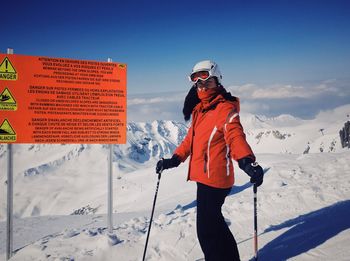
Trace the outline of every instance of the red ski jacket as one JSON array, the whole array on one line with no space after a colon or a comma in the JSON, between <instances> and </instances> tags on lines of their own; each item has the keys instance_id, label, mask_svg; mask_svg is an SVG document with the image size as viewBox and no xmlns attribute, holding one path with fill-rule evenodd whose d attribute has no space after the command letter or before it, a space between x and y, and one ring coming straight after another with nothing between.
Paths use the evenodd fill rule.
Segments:
<instances>
[{"instance_id":1,"label":"red ski jacket","mask_svg":"<svg viewBox=\"0 0 350 261\"><path fill-rule=\"evenodd\" d=\"M234 173L232 159L237 160L248 156L255 160L255 156L246 140L244 132L239 117L239 100L233 101L228 101L220 94L208 104L204 105L200 103L193 109L191 126L184 140L177 148L174 152L180 159L183 162L190 156L188 179L217 188L230 188L234 183Z\"/></svg>"}]
</instances>

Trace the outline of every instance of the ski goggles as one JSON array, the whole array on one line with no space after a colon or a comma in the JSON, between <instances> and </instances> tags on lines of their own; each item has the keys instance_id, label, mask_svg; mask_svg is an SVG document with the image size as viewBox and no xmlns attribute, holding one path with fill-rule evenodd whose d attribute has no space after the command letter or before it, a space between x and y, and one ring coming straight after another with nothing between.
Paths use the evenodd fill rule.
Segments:
<instances>
[{"instance_id":1,"label":"ski goggles","mask_svg":"<svg viewBox=\"0 0 350 261\"><path fill-rule=\"evenodd\" d=\"M211 71L199 71L194 73L189 76L189 80L194 83L197 83L199 80L204 81L208 80L212 75L211 76Z\"/></svg>"}]
</instances>

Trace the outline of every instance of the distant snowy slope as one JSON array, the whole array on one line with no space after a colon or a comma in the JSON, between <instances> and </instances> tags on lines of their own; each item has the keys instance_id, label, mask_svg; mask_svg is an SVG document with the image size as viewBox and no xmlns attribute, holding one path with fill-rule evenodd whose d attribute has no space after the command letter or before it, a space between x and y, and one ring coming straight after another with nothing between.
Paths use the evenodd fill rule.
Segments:
<instances>
[{"instance_id":1,"label":"distant snowy slope","mask_svg":"<svg viewBox=\"0 0 350 261\"><path fill-rule=\"evenodd\" d=\"M275 127L275 128L282 127L295 127L305 123L306 121L291 115L282 115L275 117L268 117L261 115L255 115L251 114L241 113L241 121L245 128L250 129L259 129Z\"/></svg>"},{"instance_id":2,"label":"distant snowy slope","mask_svg":"<svg viewBox=\"0 0 350 261\"><path fill-rule=\"evenodd\" d=\"M155 121L151 123L129 123L127 127L127 145L116 145L114 152L115 160L119 162L118 166L121 171L127 172L138 168L144 163L151 161L157 160L167 155L170 155L173 151L183 139L187 132L187 128L184 124L171 121Z\"/></svg>"},{"instance_id":3,"label":"distant snowy slope","mask_svg":"<svg viewBox=\"0 0 350 261\"><path fill-rule=\"evenodd\" d=\"M268 118L263 116L249 115L242 115L241 120L247 136L248 141L256 153L298 153L338 152L342 151L339 136L339 130L343 127L345 122L350 119L346 116L350 114L350 105L345 105L332 111L322 112L313 120L302 120L289 115L282 115L278 117Z\"/></svg>"}]
</instances>

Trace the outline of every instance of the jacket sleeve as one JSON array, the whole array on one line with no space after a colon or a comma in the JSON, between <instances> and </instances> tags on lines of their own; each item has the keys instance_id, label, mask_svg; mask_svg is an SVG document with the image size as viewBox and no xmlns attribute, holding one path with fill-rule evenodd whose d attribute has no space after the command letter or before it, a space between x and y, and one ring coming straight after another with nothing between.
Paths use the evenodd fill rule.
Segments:
<instances>
[{"instance_id":1,"label":"jacket sleeve","mask_svg":"<svg viewBox=\"0 0 350 261\"><path fill-rule=\"evenodd\" d=\"M176 155L180 158L181 162L183 162L187 159L191 152L192 134L192 130L193 126L190 127L185 138L179 146L175 149L174 154L175 155Z\"/></svg>"},{"instance_id":2,"label":"jacket sleeve","mask_svg":"<svg viewBox=\"0 0 350 261\"><path fill-rule=\"evenodd\" d=\"M227 106L225 106L221 112L221 116L225 118L223 126L224 137L227 145L229 146L231 155L232 158L237 161L243 158L248 157L255 161L255 156L249 144L247 143L245 134L242 126L240 122L239 109L239 105L234 103Z\"/></svg>"}]
</instances>

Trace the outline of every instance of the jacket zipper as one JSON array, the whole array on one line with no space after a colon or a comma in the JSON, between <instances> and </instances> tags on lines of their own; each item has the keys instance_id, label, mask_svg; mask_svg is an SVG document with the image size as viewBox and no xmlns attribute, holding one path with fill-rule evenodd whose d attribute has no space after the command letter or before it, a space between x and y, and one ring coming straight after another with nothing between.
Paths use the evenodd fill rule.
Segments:
<instances>
[{"instance_id":1,"label":"jacket zipper","mask_svg":"<svg viewBox=\"0 0 350 261\"><path fill-rule=\"evenodd\" d=\"M208 178L210 178L210 171L209 167L210 169L209 163L210 165L210 146L213 138L217 131L217 127L215 126L210 135L208 142L207 148L207 152L205 153L206 157L206 159L205 163L207 167L206 168L206 169L208 173Z\"/></svg>"},{"instance_id":2,"label":"jacket zipper","mask_svg":"<svg viewBox=\"0 0 350 261\"><path fill-rule=\"evenodd\" d=\"M208 156L206 152L204 155L204 173L207 173L207 168Z\"/></svg>"},{"instance_id":3,"label":"jacket zipper","mask_svg":"<svg viewBox=\"0 0 350 261\"><path fill-rule=\"evenodd\" d=\"M195 126L198 114L196 113L193 114L192 125L192 135L190 147L190 157L189 166L188 170L187 181L190 180L190 172L192 160L193 150L193 142L195 135Z\"/></svg>"}]
</instances>

